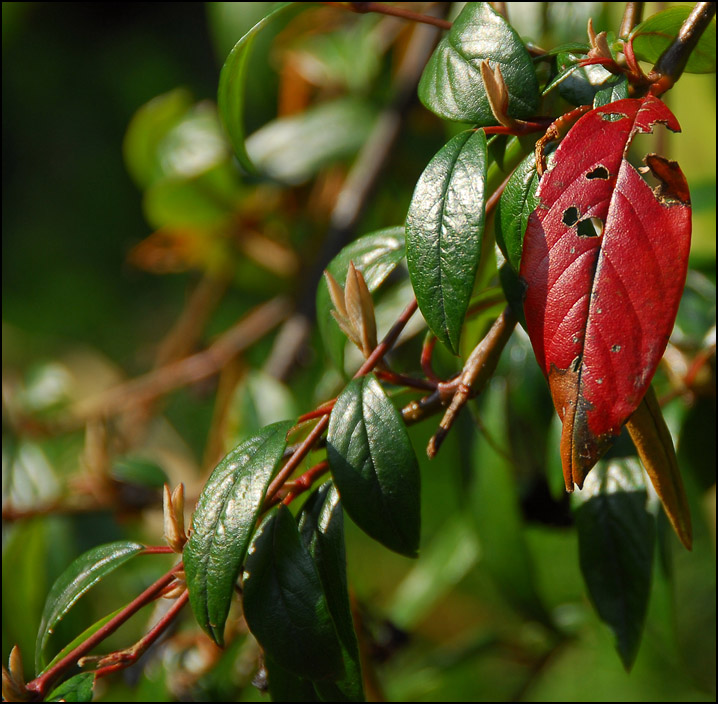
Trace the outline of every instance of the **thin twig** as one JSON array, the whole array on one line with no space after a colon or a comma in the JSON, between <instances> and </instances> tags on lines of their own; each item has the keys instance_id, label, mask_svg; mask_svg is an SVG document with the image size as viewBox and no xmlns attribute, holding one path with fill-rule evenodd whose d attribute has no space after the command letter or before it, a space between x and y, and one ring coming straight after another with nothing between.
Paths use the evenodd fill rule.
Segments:
<instances>
[{"instance_id":1,"label":"thin twig","mask_svg":"<svg viewBox=\"0 0 718 704\"><path fill-rule=\"evenodd\" d=\"M427 24L447 30L451 28L452 23L446 20L414 12L400 7L373 2L351 2L347 3L333 2L323 2L322 4L362 14L372 12L397 17L418 23Z\"/></svg>"},{"instance_id":2,"label":"thin twig","mask_svg":"<svg viewBox=\"0 0 718 704\"><path fill-rule=\"evenodd\" d=\"M427 448L427 454L431 459L435 456L461 409L472 395L480 392L493 374L502 351L509 339L517 322L516 318L508 305L491 328L489 332L474 349L465 363L463 371L450 405L440 423L439 429L431 439Z\"/></svg>"},{"instance_id":3,"label":"thin twig","mask_svg":"<svg viewBox=\"0 0 718 704\"><path fill-rule=\"evenodd\" d=\"M285 465L281 469L269 485L266 495L266 501L271 501L274 496L300 464L304 458L312 449L314 445L321 436L329 423L329 414L322 416L306 438L296 449ZM387 334L355 374L354 379L361 377L374 369L388 351L392 348L401 332L418 307L415 298L405 309Z\"/></svg>"},{"instance_id":4,"label":"thin twig","mask_svg":"<svg viewBox=\"0 0 718 704\"><path fill-rule=\"evenodd\" d=\"M139 641L129 648L109 654L101 658L99 667L95 672L95 678L100 678L131 666L152 646L174 621L187 603L189 598L189 593L186 588L175 601L175 602L153 627Z\"/></svg>"},{"instance_id":5,"label":"thin twig","mask_svg":"<svg viewBox=\"0 0 718 704\"><path fill-rule=\"evenodd\" d=\"M660 95L672 87L684 70L691 53L696 46L703 32L709 25L716 12L716 2L698 2L682 25L677 37L659 58L649 76L654 82L651 92L655 95Z\"/></svg>"},{"instance_id":6,"label":"thin twig","mask_svg":"<svg viewBox=\"0 0 718 704\"><path fill-rule=\"evenodd\" d=\"M413 30L412 36L399 64L392 88L394 97L391 103L383 109L355 160L339 193L332 212L328 231L322 247L311 270L301 277L302 291L295 313L285 324L276 339L263 370L279 379L287 378L298 354L308 339L315 313L316 290L325 267L341 249L354 238L361 217L373 194L399 136L409 107L415 99L416 89L424 67L438 39L438 33L434 28L417 26ZM439 9L445 12L449 4L442 3ZM352 9L347 5L342 3L342 9Z\"/></svg>"},{"instance_id":7,"label":"thin twig","mask_svg":"<svg viewBox=\"0 0 718 704\"><path fill-rule=\"evenodd\" d=\"M123 411L128 407L146 402L181 387L212 376L225 366L231 359L268 333L288 316L290 308L289 300L277 297L254 308L207 349L122 384L99 395L77 403L72 410L75 419L85 421L91 418L106 417Z\"/></svg>"},{"instance_id":8,"label":"thin twig","mask_svg":"<svg viewBox=\"0 0 718 704\"><path fill-rule=\"evenodd\" d=\"M634 27L641 22L645 2L626 2L624 12L619 31L619 37L623 39L627 39Z\"/></svg>"},{"instance_id":9,"label":"thin twig","mask_svg":"<svg viewBox=\"0 0 718 704\"><path fill-rule=\"evenodd\" d=\"M181 562L160 578L125 607L115 616L58 662L36 678L27 685L28 689L39 694L41 698L45 696L54 682L68 670L73 667L80 658L88 654L100 643L113 633L139 610L156 599L161 593L163 589L175 579L175 573L182 569Z\"/></svg>"}]
</instances>

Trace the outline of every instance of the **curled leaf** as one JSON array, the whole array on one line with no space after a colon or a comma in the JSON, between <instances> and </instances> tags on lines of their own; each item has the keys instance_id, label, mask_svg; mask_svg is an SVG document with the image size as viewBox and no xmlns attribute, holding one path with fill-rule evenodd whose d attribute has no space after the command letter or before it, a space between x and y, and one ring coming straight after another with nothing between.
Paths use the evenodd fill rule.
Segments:
<instances>
[{"instance_id":1,"label":"curled leaf","mask_svg":"<svg viewBox=\"0 0 718 704\"><path fill-rule=\"evenodd\" d=\"M652 386L651 385L638 408L627 422L626 426L635 445L642 463L662 503L668 517L677 535L686 548L690 550L692 546L692 532L690 512L672 440Z\"/></svg>"}]
</instances>

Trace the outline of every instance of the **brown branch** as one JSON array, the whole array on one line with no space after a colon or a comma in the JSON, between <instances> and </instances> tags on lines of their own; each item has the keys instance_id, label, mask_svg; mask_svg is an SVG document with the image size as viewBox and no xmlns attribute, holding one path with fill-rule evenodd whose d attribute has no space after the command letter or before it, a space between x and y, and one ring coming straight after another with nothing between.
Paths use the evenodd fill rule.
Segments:
<instances>
[{"instance_id":1,"label":"brown branch","mask_svg":"<svg viewBox=\"0 0 718 704\"><path fill-rule=\"evenodd\" d=\"M430 25L447 30L451 28L452 23L446 20L414 12L400 7L374 2L351 2L347 3L333 2L323 2L322 4L331 6L361 14L372 12L392 16L411 21Z\"/></svg>"},{"instance_id":2,"label":"brown branch","mask_svg":"<svg viewBox=\"0 0 718 704\"><path fill-rule=\"evenodd\" d=\"M256 307L222 335L207 349L122 384L99 395L75 404L71 411L75 420L83 422L93 418L110 416L123 411L129 407L149 401L176 389L212 376L225 366L233 358L268 333L288 316L290 304L286 298L278 297Z\"/></svg>"},{"instance_id":3,"label":"brown branch","mask_svg":"<svg viewBox=\"0 0 718 704\"><path fill-rule=\"evenodd\" d=\"M296 469L322 435L329 422L329 413L322 416L306 438L296 449L285 465L281 469L269 485L266 495L265 505L269 505L275 495ZM380 363L385 354L392 348L401 332L418 307L415 298L405 309L381 342L377 346L355 374L354 379L364 376Z\"/></svg>"},{"instance_id":4,"label":"brown branch","mask_svg":"<svg viewBox=\"0 0 718 704\"><path fill-rule=\"evenodd\" d=\"M156 355L155 366L159 368L188 355L198 341L211 314L221 299L229 282L229 276L205 273L189 296L183 309L172 327L161 342Z\"/></svg>"},{"instance_id":5,"label":"brown branch","mask_svg":"<svg viewBox=\"0 0 718 704\"><path fill-rule=\"evenodd\" d=\"M410 41L398 67L392 88L394 99L379 115L368 138L356 158L338 195L332 212L328 231L324 243L312 269L301 278L303 290L294 315L286 322L276 339L264 370L275 378L284 379L289 375L296 358L308 338L315 312L316 289L327 265L342 248L355 237L358 223L373 194L399 136L409 107L415 99L416 88L425 65L437 41L437 31L429 27L415 27ZM445 11L449 4L442 3L440 9ZM352 9L345 4L342 9Z\"/></svg>"},{"instance_id":6,"label":"brown branch","mask_svg":"<svg viewBox=\"0 0 718 704\"><path fill-rule=\"evenodd\" d=\"M716 2L698 2L682 25L674 42L662 53L649 76L654 83L652 90L653 95L660 95L672 87L683 72L691 53L696 46L703 32L709 25L716 12Z\"/></svg>"},{"instance_id":7,"label":"brown branch","mask_svg":"<svg viewBox=\"0 0 718 704\"><path fill-rule=\"evenodd\" d=\"M627 39L634 27L641 22L645 2L626 2L623 16L619 31L619 37L623 39Z\"/></svg>"}]
</instances>

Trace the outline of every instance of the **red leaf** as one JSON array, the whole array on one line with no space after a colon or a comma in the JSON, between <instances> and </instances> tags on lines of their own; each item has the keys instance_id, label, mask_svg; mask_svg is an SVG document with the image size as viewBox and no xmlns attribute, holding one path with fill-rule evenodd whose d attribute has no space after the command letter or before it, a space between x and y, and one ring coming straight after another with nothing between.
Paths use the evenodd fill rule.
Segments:
<instances>
[{"instance_id":1,"label":"red leaf","mask_svg":"<svg viewBox=\"0 0 718 704\"><path fill-rule=\"evenodd\" d=\"M549 381L554 404L563 424L561 451L567 490L582 486L585 476L607 449L643 398L664 351L673 326L685 280L690 242L691 216L687 184L678 165L654 154L645 160L661 185L653 191L624 156L635 134L650 132L659 121L675 132L681 130L675 117L660 100L650 95L643 99L625 99L590 111L573 126L555 153L555 166L543 176L538 189L539 206L530 217L525 237L520 274L527 283L525 310L528 331L538 361Z\"/></svg>"}]
</instances>

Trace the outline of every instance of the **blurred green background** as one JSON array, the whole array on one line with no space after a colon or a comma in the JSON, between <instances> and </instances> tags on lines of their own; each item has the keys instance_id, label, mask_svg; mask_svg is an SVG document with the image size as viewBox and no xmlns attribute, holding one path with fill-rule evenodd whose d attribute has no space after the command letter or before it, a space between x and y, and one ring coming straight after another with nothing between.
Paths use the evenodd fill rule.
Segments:
<instances>
[{"instance_id":1,"label":"blurred green background","mask_svg":"<svg viewBox=\"0 0 718 704\"><path fill-rule=\"evenodd\" d=\"M376 647L377 668L388 700L449 701L710 701L715 699L715 432L715 384L691 404L673 408L669 423L688 438L680 449L696 526L696 546L689 555L668 535L668 555L656 565L646 633L633 672L624 673L608 630L599 622L586 597L578 563L577 540L565 498L546 497L546 480L532 484L535 472L543 473L551 406L526 341L519 335L507 351L485 412L492 417L506 398L515 410L505 425L492 429L506 447L535 447L534 466L502 486L500 477L482 496L470 478L474 467L495 462L477 440L476 424L467 416L448 440L438 461L429 465L423 449L434 428L432 420L411 429L424 480L422 558L415 564L374 544L347 521L349 578ZM197 268L159 276L129 263L128 254L153 231L144 214L142 198L123 161L123 138L135 111L157 96L182 86L196 101L215 100L219 70L230 47L267 10L268 3L3 3L3 376L19 386L30 409L32 392L49 394L34 407L51 414L53 399L62 399L67 369L85 394L151 368L157 349L200 277ZM3 522L3 658L19 642L30 674L37 623L49 585L76 555L98 543L127 537L158 542L161 530L154 494L148 512L122 514L106 511ZM700 347L715 318L715 76L685 76L667 98L684 131L666 138L666 154L680 162L690 184L694 205L693 272L679 325L688 344ZM191 642L183 645L179 637L149 662L144 676L134 669L102 686L105 701L252 700L262 697L251 684L252 646L242 639L221 658L195 637L188 617L180 630ZM152 457L174 481L198 482L202 474L217 385L207 382L173 393L140 450ZM416 104L359 232L402 223L416 178L451 130ZM279 412L302 413L329 395L338 377L326 374L316 334L313 348L288 386L279 386L257 374L237 392L241 432ZM27 503L57 494L52 483L73 475L88 442L82 431L53 438L20 437L10 431L5 439L2 459L33 467ZM586 13L593 13L599 29L618 26L619 3L508 3L517 30L547 46L584 37ZM562 633L559 638L527 605L534 596L513 596L496 583L482 538L488 529L475 515L502 501L510 508L495 524L517 576L530 581ZM293 287L293 281L242 269L210 320L202 339L209 341L255 303ZM70 637L157 577L167 566L139 562L78 607L65 626ZM250 132L276 117L278 83L270 37L259 46L251 84ZM312 229L327 218L304 213L284 242L300 248L312 244ZM364 68L374 79L367 103L381 106L388 67ZM290 229L295 207L313 192L301 186L282 202ZM143 624L133 624L111 642L120 648L142 632ZM246 362L258 370L269 346L263 342ZM271 395L275 404L271 412L262 406Z\"/></svg>"}]
</instances>

